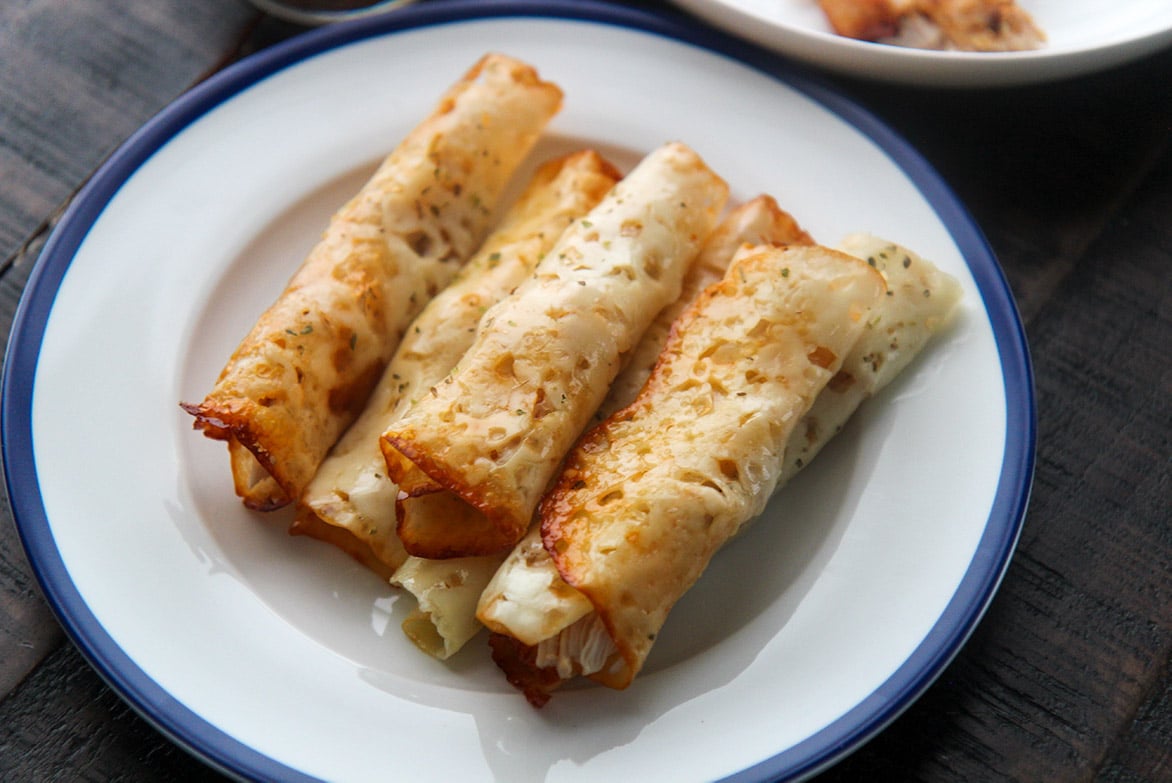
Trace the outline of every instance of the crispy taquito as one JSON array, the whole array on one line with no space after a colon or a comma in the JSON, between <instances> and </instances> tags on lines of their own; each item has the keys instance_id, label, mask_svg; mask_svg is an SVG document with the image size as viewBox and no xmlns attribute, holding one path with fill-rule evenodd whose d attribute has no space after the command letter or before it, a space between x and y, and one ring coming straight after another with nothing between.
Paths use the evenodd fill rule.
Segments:
<instances>
[{"instance_id":1,"label":"crispy taquito","mask_svg":"<svg viewBox=\"0 0 1172 783\"><path fill-rule=\"evenodd\" d=\"M638 643L623 645L611 630L631 627L595 611L596 603L562 579L539 536L531 532L497 573L481 601L481 617L495 632L492 638L495 659L512 682L536 705L541 705L563 680L584 673L614 687L624 687L645 656ZM936 331L948 321L960 296L959 283L904 247L861 234L847 239L842 246L882 273L888 284L884 295L867 317L864 329L840 368L820 391L812 407L790 432L783 453L775 455L776 488L784 484L832 437L865 397L878 391L900 372ZM621 609L611 616L631 618L630 612Z\"/></svg>"},{"instance_id":2,"label":"crispy taquito","mask_svg":"<svg viewBox=\"0 0 1172 783\"><path fill-rule=\"evenodd\" d=\"M451 283L429 302L407 331L364 410L326 457L300 499L293 531L335 543L383 576L389 577L408 557L396 534L395 499L399 488L389 478L378 440L387 427L411 405L414 398L425 393L447 375L472 342L478 322L488 308L506 296L529 275L567 227L594 207L621 177L617 169L596 152L587 149L543 164L482 246ZM466 588L471 580L460 580Z\"/></svg>"},{"instance_id":3,"label":"crispy taquito","mask_svg":"<svg viewBox=\"0 0 1172 783\"><path fill-rule=\"evenodd\" d=\"M527 529L536 506L567 450L589 421L627 357L658 312L679 296L683 277L701 245L715 225L727 199L728 187L691 148L672 142L649 154L595 209L568 229L528 280L484 315L474 342L452 373L425 395L384 433L382 441L391 477L400 485L398 532L408 552L428 559L502 553L517 543ZM460 500L474 512L453 525L433 514L414 517L411 505L440 505L446 513Z\"/></svg>"},{"instance_id":4,"label":"crispy taquito","mask_svg":"<svg viewBox=\"0 0 1172 783\"><path fill-rule=\"evenodd\" d=\"M707 285L721 278L734 253L743 244L810 244L810 236L768 196L760 196L731 210L707 239L685 277L679 299L664 308L644 334L626 367L614 381L600 411L611 412L631 402L642 386L666 342L670 328L677 316ZM420 606L403 624L404 631L425 651L441 659L451 656L483 627L475 615L490 579L497 573L505 554L438 560L409 559L392 580L415 594ZM540 590L558 577L542 548L538 529L534 528L507 556L512 560L528 561L539 556L547 561L548 571L506 569L514 578L500 580L512 589ZM501 594L487 611L490 617L497 611L523 610L533 604L525 601L509 601ZM582 614L590 611L589 602L567 587L564 594L577 606L585 605ZM556 619L559 609L547 600L534 602L544 611L552 611ZM537 581L523 579L524 575L535 576ZM543 616L540 621L558 623ZM570 624L563 619L558 627Z\"/></svg>"},{"instance_id":5,"label":"crispy taquito","mask_svg":"<svg viewBox=\"0 0 1172 783\"><path fill-rule=\"evenodd\" d=\"M846 37L914 48L987 52L1028 50L1038 48L1044 44L1046 36L1030 14L1014 0L819 0L819 4L835 32Z\"/></svg>"},{"instance_id":6,"label":"crispy taquito","mask_svg":"<svg viewBox=\"0 0 1172 783\"><path fill-rule=\"evenodd\" d=\"M593 676L611 687L625 688L640 669L670 609L703 572L713 554L749 520L761 512L780 476L784 447L794 426L839 368L886 289L883 278L860 259L820 247L794 247L783 249L743 249L722 281L710 287L683 315L657 366L635 402L594 428L571 452L559 480L541 506L542 540L564 582L587 596L616 650Z\"/></svg>"},{"instance_id":7,"label":"crispy taquito","mask_svg":"<svg viewBox=\"0 0 1172 783\"><path fill-rule=\"evenodd\" d=\"M499 55L485 56L443 95L432 115L415 128L378 168L359 193L333 216L323 235L274 304L260 318L235 351L203 402L182 404L206 436L228 442L235 489L249 507L273 509L299 497L329 449L360 412L406 328L429 298L446 285L483 240L506 184L562 102L561 90L521 62Z\"/></svg>"},{"instance_id":8,"label":"crispy taquito","mask_svg":"<svg viewBox=\"0 0 1172 783\"><path fill-rule=\"evenodd\" d=\"M633 401L650 375L668 339L672 326L679 316L703 290L723 277L736 251L743 245L809 245L812 240L791 215L780 208L772 196L761 195L732 209L710 236L686 275L680 297L660 313L644 335L627 366L615 380L595 418L600 421ZM550 637L592 611L592 606L585 597L562 581L542 545L539 526L534 526L509 554L481 595L476 611L480 620L491 629L506 633L527 644L534 645Z\"/></svg>"}]
</instances>

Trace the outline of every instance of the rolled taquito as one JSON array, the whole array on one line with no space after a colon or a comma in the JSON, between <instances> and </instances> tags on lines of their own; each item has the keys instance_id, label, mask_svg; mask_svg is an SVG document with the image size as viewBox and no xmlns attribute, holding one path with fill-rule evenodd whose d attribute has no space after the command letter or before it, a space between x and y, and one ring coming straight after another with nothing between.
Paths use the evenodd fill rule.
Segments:
<instances>
[{"instance_id":1,"label":"rolled taquito","mask_svg":"<svg viewBox=\"0 0 1172 783\"><path fill-rule=\"evenodd\" d=\"M611 687L625 688L639 671L669 611L705 570L713 554L747 522L762 511L780 477L784 448L795 425L838 370L886 289L882 276L856 257L825 248L795 246L787 248L743 248L721 281L708 288L681 316L657 365L636 400L590 431L566 458L565 468L540 508L542 541L563 581L588 599L594 612L578 622L591 620L600 632L587 629L595 639L581 648L599 647L591 677ZM531 700L541 701L544 693L527 693ZM563 670L558 676L583 673Z\"/></svg>"},{"instance_id":2,"label":"rolled taquito","mask_svg":"<svg viewBox=\"0 0 1172 783\"><path fill-rule=\"evenodd\" d=\"M454 370L390 427L381 440L393 480L419 470L433 482L401 499L398 533L408 551L420 557L439 558L498 553L512 547L524 534L538 502L563 457L601 402L625 360L657 313L678 297L685 272L723 210L729 189L691 148L672 142L649 154L595 209L568 229L528 280L484 315L473 344ZM457 525L414 524L409 507L413 501L434 502L437 487L455 496L479 513Z\"/></svg>"},{"instance_id":3,"label":"rolled taquito","mask_svg":"<svg viewBox=\"0 0 1172 783\"><path fill-rule=\"evenodd\" d=\"M502 55L487 55L443 95L433 114L416 127L378 168L359 193L332 217L323 235L283 291L235 350L209 394L199 403L182 403L204 435L229 443L235 490L252 509L273 509L299 497L331 446L360 412L407 326L431 296L444 287L479 245L492 222L495 206L511 177L561 103L562 93L556 85L541 80L531 67Z\"/></svg>"},{"instance_id":4,"label":"rolled taquito","mask_svg":"<svg viewBox=\"0 0 1172 783\"><path fill-rule=\"evenodd\" d=\"M427 391L446 376L472 342L478 322L488 307L505 297L529 275L567 227L595 206L621 177L617 169L595 151L585 150L542 164L486 241L453 281L428 303L407 331L361 415L333 447L302 494L292 530L336 544L387 578L408 557L396 534L395 499L399 488L389 478L378 440L387 427L411 405L414 397Z\"/></svg>"},{"instance_id":5,"label":"rolled taquito","mask_svg":"<svg viewBox=\"0 0 1172 783\"><path fill-rule=\"evenodd\" d=\"M478 605L485 603L488 617L512 610L523 611L532 604L524 600L510 601L506 590L540 591L558 577L541 545L539 529L533 527L509 553L442 560L408 559L391 580L415 594L420 606L403 624L403 629L423 651L440 658L450 657L483 627L476 616ZM643 335L629 362L612 384L600 411L614 410L631 402L641 387L667 339L673 321L704 287L720 278L736 250L743 244L811 243L808 234L768 196L760 196L731 210L706 240L686 274L678 299L663 309ZM557 617L561 607L551 607L548 600L535 602L541 609L540 622L560 622L559 628L573 621ZM580 594L566 587L564 593L581 615L590 611L590 604ZM513 576L494 580L500 587L487 602L489 580L499 573ZM534 558L542 558L549 569L525 568ZM499 569L506 555L514 565L508 569ZM452 501L452 496L444 493L427 496ZM552 636L553 631L535 637L539 639ZM442 511L437 505L432 510L438 514ZM511 625L522 624L516 617ZM545 614L552 611L555 620Z\"/></svg>"},{"instance_id":6,"label":"rolled taquito","mask_svg":"<svg viewBox=\"0 0 1172 783\"><path fill-rule=\"evenodd\" d=\"M887 292L868 317L865 328L839 369L788 437L777 484L778 489L816 456L863 400L885 388L951 319L962 292L957 281L905 247L860 233L849 237L839 246L877 269L887 281ZM481 619L494 630L494 656L513 682L539 705L561 681L579 672L596 673L615 652L606 628L585 595L565 584L536 533L530 532L498 572L481 600Z\"/></svg>"},{"instance_id":7,"label":"rolled taquito","mask_svg":"<svg viewBox=\"0 0 1172 783\"><path fill-rule=\"evenodd\" d=\"M813 244L812 239L791 215L780 208L772 196L761 195L730 210L707 240L685 277L680 298L662 310L645 333L628 364L615 380L595 417L599 422L633 401L651 373L668 339L672 326L679 316L703 290L723 277L736 251L743 245L764 245ZM583 595L565 585L542 545L539 526L532 526L523 539L510 552L481 594L476 610L479 620L492 630L508 634L526 644L534 645L550 637L592 611L592 606Z\"/></svg>"}]
</instances>

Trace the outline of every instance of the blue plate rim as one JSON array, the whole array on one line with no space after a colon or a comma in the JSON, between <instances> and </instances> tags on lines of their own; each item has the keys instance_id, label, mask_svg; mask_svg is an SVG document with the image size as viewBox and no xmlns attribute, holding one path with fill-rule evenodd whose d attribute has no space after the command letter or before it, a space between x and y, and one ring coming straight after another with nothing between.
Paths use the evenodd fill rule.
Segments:
<instances>
[{"instance_id":1,"label":"blue plate rim","mask_svg":"<svg viewBox=\"0 0 1172 783\"><path fill-rule=\"evenodd\" d=\"M930 632L890 678L846 714L803 741L725 779L739 782L805 779L835 763L884 729L923 693L955 657L982 618L1007 569L1021 530L1032 486L1036 443L1036 400L1027 340L1010 287L984 236L964 206L926 160L888 126L860 106L777 55L680 16L586 0L449 0L403 8L392 14L310 31L246 58L185 93L132 135L103 165L79 193L50 236L33 269L14 318L0 385L0 445L9 499L21 540L41 589L70 638L102 678L158 731L205 763L233 777L262 780L305 781L314 779L266 756L210 724L161 689L105 632L71 579L54 542L32 458L31 404L40 349L57 291L84 238L123 184L167 142L208 112L271 75L308 58L373 37L431 26L509 16L526 16L608 24L695 45L738 60L811 97L874 141L900 167L938 214L968 265L989 316L1002 366L1006 400L1006 438L1001 471L987 523L964 578Z\"/></svg>"}]
</instances>

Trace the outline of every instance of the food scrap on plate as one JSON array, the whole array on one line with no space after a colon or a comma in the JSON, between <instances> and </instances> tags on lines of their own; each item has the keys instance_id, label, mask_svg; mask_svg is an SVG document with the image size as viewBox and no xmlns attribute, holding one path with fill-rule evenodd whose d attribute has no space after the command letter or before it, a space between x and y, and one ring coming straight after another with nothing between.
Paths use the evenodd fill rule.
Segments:
<instances>
[{"instance_id":1,"label":"food scrap on plate","mask_svg":"<svg viewBox=\"0 0 1172 783\"><path fill-rule=\"evenodd\" d=\"M1029 13L1012 0L819 0L819 4L836 34L851 38L914 48L982 52L999 52L1037 49L1045 44L1045 35Z\"/></svg>"}]
</instances>

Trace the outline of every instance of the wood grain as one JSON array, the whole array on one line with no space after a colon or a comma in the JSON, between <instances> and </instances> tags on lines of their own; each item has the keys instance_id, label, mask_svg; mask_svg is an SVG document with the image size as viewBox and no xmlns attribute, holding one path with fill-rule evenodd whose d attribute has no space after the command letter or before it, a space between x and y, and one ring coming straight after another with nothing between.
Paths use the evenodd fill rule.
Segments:
<instances>
[{"instance_id":1,"label":"wood grain","mask_svg":"<svg viewBox=\"0 0 1172 783\"><path fill-rule=\"evenodd\" d=\"M9 781L154 781L218 781L224 778L165 740L110 690L71 645L63 645L53 652L24 684L0 703L0 721L5 728L0 734L0 780Z\"/></svg>"},{"instance_id":2,"label":"wood grain","mask_svg":"<svg viewBox=\"0 0 1172 783\"><path fill-rule=\"evenodd\" d=\"M180 0L148 3L146 8L97 0L28 0L0 5L0 51L19 52L19 57L6 57L0 73L0 93L6 97L0 117L0 248L0 259L10 259L117 145L183 91L231 57L255 12L236 0L191 3Z\"/></svg>"},{"instance_id":3,"label":"wood grain","mask_svg":"<svg viewBox=\"0 0 1172 783\"><path fill-rule=\"evenodd\" d=\"M24 554L10 510L6 483L0 490L4 502L0 506L0 693L7 693L48 654L62 644L64 635L44 600ZM0 328L5 336L10 332L16 307L32 266L32 262L44 241L44 234L30 239L25 249L0 277Z\"/></svg>"}]
</instances>

